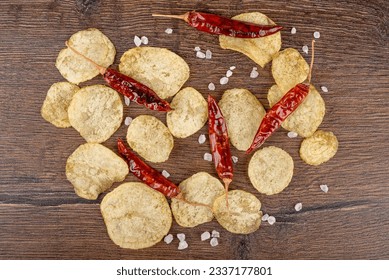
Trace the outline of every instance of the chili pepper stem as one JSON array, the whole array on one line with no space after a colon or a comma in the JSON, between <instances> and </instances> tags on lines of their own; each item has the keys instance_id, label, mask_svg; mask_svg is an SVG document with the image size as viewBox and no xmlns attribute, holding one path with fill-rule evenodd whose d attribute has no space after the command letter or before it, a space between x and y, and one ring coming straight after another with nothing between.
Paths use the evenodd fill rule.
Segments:
<instances>
[{"instance_id":1,"label":"chili pepper stem","mask_svg":"<svg viewBox=\"0 0 389 280\"><path fill-rule=\"evenodd\" d=\"M225 178L223 180L225 188L225 193L226 205L227 209L229 209L228 198L228 192L229 186L232 181L231 179Z\"/></svg>"},{"instance_id":2,"label":"chili pepper stem","mask_svg":"<svg viewBox=\"0 0 389 280\"><path fill-rule=\"evenodd\" d=\"M89 58L82 54L71 46L70 46L68 42L66 40L65 44L68 48L88 61L96 67L100 73L101 75L102 73L103 76L107 69L104 67L100 65L99 65L95 62Z\"/></svg>"},{"instance_id":3,"label":"chili pepper stem","mask_svg":"<svg viewBox=\"0 0 389 280\"><path fill-rule=\"evenodd\" d=\"M182 193L180 193L176 196L172 198L174 198L179 200L192 206L197 206L206 207L212 210L212 208L208 205L200 203L198 203L190 202L183 197Z\"/></svg>"},{"instance_id":4,"label":"chili pepper stem","mask_svg":"<svg viewBox=\"0 0 389 280\"><path fill-rule=\"evenodd\" d=\"M184 20L186 22L188 22L188 19L189 13L184 13L186 14L178 15L172 15L156 14L152 14L153 17L159 17L174 18Z\"/></svg>"},{"instance_id":5,"label":"chili pepper stem","mask_svg":"<svg viewBox=\"0 0 389 280\"><path fill-rule=\"evenodd\" d=\"M310 65L309 72L307 79L308 79L308 84L310 84L311 80L312 72L314 61L314 46L315 40L312 40L312 48L311 61Z\"/></svg>"}]
</instances>

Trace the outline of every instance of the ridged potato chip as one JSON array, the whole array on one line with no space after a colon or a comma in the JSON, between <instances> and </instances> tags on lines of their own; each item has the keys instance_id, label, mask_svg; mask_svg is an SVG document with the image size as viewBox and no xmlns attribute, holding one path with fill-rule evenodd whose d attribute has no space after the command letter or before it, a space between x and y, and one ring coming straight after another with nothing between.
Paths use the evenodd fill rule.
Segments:
<instances>
[{"instance_id":1,"label":"ridged potato chip","mask_svg":"<svg viewBox=\"0 0 389 280\"><path fill-rule=\"evenodd\" d=\"M124 53L120 60L119 68L120 72L133 78L154 90L159 97L165 99L175 95L180 89L189 77L189 67L185 61L181 57L167 49L154 47L137 47L131 49Z\"/></svg>"},{"instance_id":2,"label":"ridged potato chip","mask_svg":"<svg viewBox=\"0 0 389 280\"><path fill-rule=\"evenodd\" d=\"M191 87L187 87L178 92L170 104L173 110L167 113L167 125L172 135L178 138L185 138L195 133L203 127L206 122L208 118L208 108L207 102L201 94L195 89Z\"/></svg>"},{"instance_id":3,"label":"ridged potato chip","mask_svg":"<svg viewBox=\"0 0 389 280\"><path fill-rule=\"evenodd\" d=\"M68 108L73 96L80 88L73 84L66 82L59 82L53 84L48 91L45 99L41 109L41 114L44 119L54 125L54 126L62 128L71 127L68 116Z\"/></svg>"},{"instance_id":4,"label":"ridged potato chip","mask_svg":"<svg viewBox=\"0 0 389 280\"><path fill-rule=\"evenodd\" d=\"M140 115L134 119L128 127L127 136L127 141L130 147L146 160L157 163L166 161L169 157L174 145L173 137L167 127L159 120L156 117L148 115Z\"/></svg>"},{"instance_id":5,"label":"ridged potato chip","mask_svg":"<svg viewBox=\"0 0 389 280\"><path fill-rule=\"evenodd\" d=\"M272 74L274 79L276 83L279 87L281 91L286 93L296 85L305 81L307 78L309 71L309 65L297 50L292 48L288 48L276 54L272 62Z\"/></svg>"},{"instance_id":6,"label":"ridged potato chip","mask_svg":"<svg viewBox=\"0 0 389 280\"><path fill-rule=\"evenodd\" d=\"M243 53L259 65L263 67L272 60L273 56L280 50L281 46L281 34L282 33L278 32L272 35L260 38L247 39L237 38L226 36L223 35L219 36L219 40L221 48L234 50ZM249 13L244 13L233 17L232 19L237 20L258 24L265 25L274 25L275 23L265 15L261 13L257 12L253 12Z\"/></svg>"},{"instance_id":7,"label":"ridged potato chip","mask_svg":"<svg viewBox=\"0 0 389 280\"><path fill-rule=\"evenodd\" d=\"M184 227L194 227L200 224L208 222L213 219L212 206L215 199L224 194L224 187L218 179L205 172L199 172L180 183L179 187L185 200L191 203L196 203L208 205L210 207L202 206L195 206L178 199L174 198L172 200L171 206L174 217L178 224Z\"/></svg>"},{"instance_id":8,"label":"ridged potato chip","mask_svg":"<svg viewBox=\"0 0 389 280\"><path fill-rule=\"evenodd\" d=\"M94 28L90 28L78 32L72 35L68 41L69 45L73 47L78 51L98 64L104 67L108 67L113 63L116 52L115 48L111 41L100 31ZM70 82L76 84L89 80L98 75L99 71L89 62L68 48L65 48L60 51L56 61L56 66L62 76Z\"/></svg>"},{"instance_id":9,"label":"ridged potato chip","mask_svg":"<svg viewBox=\"0 0 389 280\"><path fill-rule=\"evenodd\" d=\"M338 141L336 136L331 132L324 131L322 130L318 130L311 136L303 140L301 144L300 151L300 156L306 164L315 165L319 165L329 160L336 154L338 147Z\"/></svg>"},{"instance_id":10,"label":"ridged potato chip","mask_svg":"<svg viewBox=\"0 0 389 280\"><path fill-rule=\"evenodd\" d=\"M100 144L85 143L87 144L80 145L69 157L66 164L66 174L67 178L73 185L77 195L83 198L91 200L97 199L98 195L108 189L115 182L120 182L124 180L129 171L127 163L121 158L109 149Z\"/></svg>"},{"instance_id":11,"label":"ridged potato chip","mask_svg":"<svg viewBox=\"0 0 389 280\"><path fill-rule=\"evenodd\" d=\"M154 190L142 183L124 183L106 195L102 201L100 206L102 215L107 228L108 234L112 241L117 245L123 248L136 249L140 249L150 247L158 243L167 234L171 227L172 221L172 214L168 203L165 197L159 192Z\"/></svg>"},{"instance_id":12,"label":"ridged potato chip","mask_svg":"<svg viewBox=\"0 0 389 280\"><path fill-rule=\"evenodd\" d=\"M257 151L250 160L248 168L248 176L253 186L261 193L271 195L279 193L285 189L289 184L292 178L293 174L294 165L292 157L286 151L274 146L270 146Z\"/></svg>"},{"instance_id":13,"label":"ridged potato chip","mask_svg":"<svg viewBox=\"0 0 389 280\"><path fill-rule=\"evenodd\" d=\"M233 190L228 192L228 209L226 204L225 195L220 196L214 201L213 210L215 217L221 226L232 233L241 234L248 234L257 230L261 224L262 212L260 211L261 207L260 201L253 195L247 192L240 190Z\"/></svg>"},{"instance_id":14,"label":"ridged potato chip","mask_svg":"<svg viewBox=\"0 0 389 280\"><path fill-rule=\"evenodd\" d=\"M226 91L225 91L219 103L220 108L226 121L228 130L229 137L231 144L237 148L238 150L245 151L249 148L252 142L260 124L266 112L262 105L254 95L249 91L245 89L231 89Z\"/></svg>"},{"instance_id":15,"label":"ridged potato chip","mask_svg":"<svg viewBox=\"0 0 389 280\"><path fill-rule=\"evenodd\" d=\"M317 129L321 123L324 117L325 113L325 104L323 99L320 94L313 85L311 85L309 94L293 113L287 117L285 121L281 125L284 129L295 132L299 135L303 137L308 137L312 135ZM286 92L282 92L277 85L273 85L269 90L267 97L270 106L272 106L280 100Z\"/></svg>"},{"instance_id":16,"label":"ridged potato chip","mask_svg":"<svg viewBox=\"0 0 389 280\"><path fill-rule=\"evenodd\" d=\"M95 85L82 88L74 95L68 109L68 114L70 123L88 143L100 143L105 141L110 138L115 131L119 128L123 117L123 105L119 94L114 90L103 85Z\"/></svg>"}]
</instances>

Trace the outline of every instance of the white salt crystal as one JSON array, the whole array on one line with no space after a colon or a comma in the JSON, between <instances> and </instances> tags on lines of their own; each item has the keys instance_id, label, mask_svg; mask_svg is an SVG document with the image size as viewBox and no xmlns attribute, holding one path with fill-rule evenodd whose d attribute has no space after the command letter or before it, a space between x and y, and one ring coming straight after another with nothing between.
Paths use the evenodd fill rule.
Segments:
<instances>
[{"instance_id":1,"label":"white salt crystal","mask_svg":"<svg viewBox=\"0 0 389 280\"><path fill-rule=\"evenodd\" d=\"M206 50L205 57L207 59L211 59L212 57L212 52L210 50Z\"/></svg>"},{"instance_id":2,"label":"white salt crystal","mask_svg":"<svg viewBox=\"0 0 389 280\"><path fill-rule=\"evenodd\" d=\"M302 203L297 203L294 207L296 211L298 211L302 210Z\"/></svg>"},{"instance_id":3,"label":"white salt crystal","mask_svg":"<svg viewBox=\"0 0 389 280\"><path fill-rule=\"evenodd\" d=\"M269 214L264 214L261 219L263 220L261 221L267 221L269 217Z\"/></svg>"},{"instance_id":4,"label":"white salt crystal","mask_svg":"<svg viewBox=\"0 0 389 280\"><path fill-rule=\"evenodd\" d=\"M228 77L222 77L220 80L220 84L222 85L227 84L229 80Z\"/></svg>"},{"instance_id":5,"label":"white salt crystal","mask_svg":"<svg viewBox=\"0 0 389 280\"><path fill-rule=\"evenodd\" d=\"M170 177L170 173L169 173L165 170L163 170L162 173L162 175L166 178Z\"/></svg>"},{"instance_id":6,"label":"white salt crystal","mask_svg":"<svg viewBox=\"0 0 389 280\"><path fill-rule=\"evenodd\" d=\"M211 236L211 235L207 230L205 233L204 231L201 235L201 241L204 241L210 238Z\"/></svg>"},{"instance_id":7,"label":"white salt crystal","mask_svg":"<svg viewBox=\"0 0 389 280\"><path fill-rule=\"evenodd\" d=\"M276 218L273 216L269 216L267 220L267 222L271 225L272 225L276 222Z\"/></svg>"},{"instance_id":8,"label":"white salt crystal","mask_svg":"<svg viewBox=\"0 0 389 280\"><path fill-rule=\"evenodd\" d=\"M327 185L325 184L321 185L320 184L320 188L323 192L327 193L329 189Z\"/></svg>"},{"instance_id":9,"label":"white salt crystal","mask_svg":"<svg viewBox=\"0 0 389 280\"><path fill-rule=\"evenodd\" d=\"M213 238L210 240L210 244L213 248L214 247L218 245L218 241L217 238Z\"/></svg>"},{"instance_id":10,"label":"white salt crystal","mask_svg":"<svg viewBox=\"0 0 389 280\"><path fill-rule=\"evenodd\" d=\"M127 126L131 124L129 123L131 123L133 119L130 117L126 117L125 121L125 125Z\"/></svg>"},{"instance_id":11,"label":"white salt crystal","mask_svg":"<svg viewBox=\"0 0 389 280\"><path fill-rule=\"evenodd\" d=\"M232 158L233 163L237 163L238 161L238 157L234 156L230 157Z\"/></svg>"},{"instance_id":12,"label":"white salt crystal","mask_svg":"<svg viewBox=\"0 0 389 280\"><path fill-rule=\"evenodd\" d=\"M315 39L319 39L320 37L320 32L316 31L313 33L313 35Z\"/></svg>"},{"instance_id":13,"label":"white salt crystal","mask_svg":"<svg viewBox=\"0 0 389 280\"><path fill-rule=\"evenodd\" d=\"M149 41L148 42L148 37L144 36L141 37L141 42L146 45L147 45Z\"/></svg>"},{"instance_id":14,"label":"white salt crystal","mask_svg":"<svg viewBox=\"0 0 389 280\"><path fill-rule=\"evenodd\" d=\"M226 77L231 77L233 73L231 70L227 70L226 75Z\"/></svg>"},{"instance_id":15,"label":"white salt crystal","mask_svg":"<svg viewBox=\"0 0 389 280\"><path fill-rule=\"evenodd\" d=\"M198 139L199 144L201 144L205 143L206 139L206 136L203 134L201 134Z\"/></svg>"},{"instance_id":16,"label":"white salt crystal","mask_svg":"<svg viewBox=\"0 0 389 280\"><path fill-rule=\"evenodd\" d=\"M302 47L302 51L307 54L308 54L308 51L309 49L307 45L305 45Z\"/></svg>"},{"instance_id":17,"label":"white salt crystal","mask_svg":"<svg viewBox=\"0 0 389 280\"><path fill-rule=\"evenodd\" d=\"M134 37L134 42L137 47L139 47L142 43L141 38L140 38L137 36Z\"/></svg>"},{"instance_id":18,"label":"white salt crystal","mask_svg":"<svg viewBox=\"0 0 389 280\"><path fill-rule=\"evenodd\" d=\"M178 232L177 237L180 241L184 241L185 239L185 234L183 233L179 233Z\"/></svg>"},{"instance_id":19,"label":"white salt crystal","mask_svg":"<svg viewBox=\"0 0 389 280\"><path fill-rule=\"evenodd\" d=\"M206 57L206 54L202 53L204 52L198 51L196 53L196 57L203 59Z\"/></svg>"},{"instance_id":20,"label":"white salt crystal","mask_svg":"<svg viewBox=\"0 0 389 280\"><path fill-rule=\"evenodd\" d=\"M183 250L187 248L188 248L188 243L184 240L185 241L180 241L178 246L178 250Z\"/></svg>"},{"instance_id":21,"label":"white salt crystal","mask_svg":"<svg viewBox=\"0 0 389 280\"><path fill-rule=\"evenodd\" d=\"M213 230L211 234L212 237L215 238L219 238L220 237L220 233L218 231L214 230Z\"/></svg>"},{"instance_id":22,"label":"white salt crystal","mask_svg":"<svg viewBox=\"0 0 389 280\"><path fill-rule=\"evenodd\" d=\"M295 138L299 135L295 132L293 131L291 131L287 133L287 136L290 138Z\"/></svg>"},{"instance_id":23,"label":"white salt crystal","mask_svg":"<svg viewBox=\"0 0 389 280\"><path fill-rule=\"evenodd\" d=\"M172 34L173 33L173 29L171 28L167 28L165 31L165 33L170 34Z\"/></svg>"},{"instance_id":24,"label":"white salt crystal","mask_svg":"<svg viewBox=\"0 0 389 280\"><path fill-rule=\"evenodd\" d=\"M232 71L236 69L236 66L231 66L229 69Z\"/></svg>"},{"instance_id":25,"label":"white salt crystal","mask_svg":"<svg viewBox=\"0 0 389 280\"><path fill-rule=\"evenodd\" d=\"M164 241L166 244L170 244L173 240L173 235L171 234L169 234L164 237Z\"/></svg>"},{"instance_id":26,"label":"white salt crystal","mask_svg":"<svg viewBox=\"0 0 389 280\"><path fill-rule=\"evenodd\" d=\"M215 86L214 83L211 82L210 84L209 82L208 89L212 91L215 90Z\"/></svg>"},{"instance_id":27,"label":"white salt crystal","mask_svg":"<svg viewBox=\"0 0 389 280\"><path fill-rule=\"evenodd\" d=\"M250 74L250 78L257 78L259 74L257 71L257 68L255 67L254 66Z\"/></svg>"},{"instance_id":28,"label":"white salt crystal","mask_svg":"<svg viewBox=\"0 0 389 280\"><path fill-rule=\"evenodd\" d=\"M201 48L197 46L193 49L197 52L201 50Z\"/></svg>"},{"instance_id":29,"label":"white salt crystal","mask_svg":"<svg viewBox=\"0 0 389 280\"><path fill-rule=\"evenodd\" d=\"M297 31L295 27L294 26L291 30L291 34L296 34Z\"/></svg>"},{"instance_id":30,"label":"white salt crystal","mask_svg":"<svg viewBox=\"0 0 389 280\"><path fill-rule=\"evenodd\" d=\"M208 161L212 161L212 155L209 153L205 153L203 157L204 159L204 160Z\"/></svg>"},{"instance_id":31,"label":"white salt crystal","mask_svg":"<svg viewBox=\"0 0 389 280\"><path fill-rule=\"evenodd\" d=\"M325 86L321 86L321 90L325 93L328 93L328 88Z\"/></svg>"},{"instance_id":32,"label":"white salt crystal","mask_svg":"<svg viewBox=\"0 0 389 280\"><path fill-rule=\"evenodd\" d=\"M124 96L125 105L129 106L130 104L130 99L126 96Z\"/></svg>"}]
</instances>

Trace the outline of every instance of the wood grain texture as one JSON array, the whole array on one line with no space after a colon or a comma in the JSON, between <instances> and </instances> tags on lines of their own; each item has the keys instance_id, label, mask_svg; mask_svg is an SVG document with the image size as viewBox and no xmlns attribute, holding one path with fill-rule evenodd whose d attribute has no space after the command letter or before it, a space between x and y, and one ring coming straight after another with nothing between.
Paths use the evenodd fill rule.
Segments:
<instances>
[{"instance_id":1,"label":"wood grain texture","mask_svg":"<svg viewBox=\"0 0 389 280\"><path fill-rule=\"evenodd\" d=\"M150 1L34 0L1 0L0 5L0 121L0 259L359 259L389 259L389 178L388 174L389 136L388 4L385 0L361 1L265 1L243 0L199 1ZM272 226L265 223L257 232L246 236L231 234L220 227L216 221L190 229L180 227L174 222L171 233L185 232L190 248L177 252L177 238L170 246L162 242L151 248L136 251L120 249L108 237L99 209L99 203L103 195L96 201L86 201L76 196L64 173L66 158L84 141L74 129L59 129L44 121L40 115L40 108L50 85L63 79L54 65L57 54L64 46L64 42L76 31L90 27L100 28L118 48L114 68L123 52L134 46L133 35L148 36L151 46L166 47L183 57L190 66L191 76L186 85L195 87L205 96L209 93L207 86L210 81L216 83L216 91L211 93L219 100L224 90L235 87L242 87L251 90L267 108L266 92L273 83L269 65L260 70L258 79L249 79L249 73L255 64L243 55L219 47L217 37L197 32L179 21L157 19L150 16L151 12L179 14L193 9L211 12L230 17L242 12L261 11L286 28L282 32L283 48L293 47L299 50L312 39L312 32L321 31L321 37L317 42L316 62L313 74L313 83L318 87L326 84L330 93L323 93L327 111L321 128L333 131L339 140L339 151L331 161L318 167L307 166L297 155L301 139L288 139L284 130L279 130L266 144L281 147L291 154L295 163L295 172L291 183L287 189L278 195L268 196L258 194L248 181L247 170L249 158L234 148L231 153L239 157L232 186L256 194L263 204L263 211L277 217L277 223ZM202 160L203 154L209 151L209 143L200 146L197 141L199 134L207 132L205 126L201 131L186 139L175 139L175 147L168 162L153 166L169 171L174 182L178 183L198 171L206 171L216 176L212 163ZM220 245L213 248L206 242L199 241L202 231L214 229L221 232ZM149 112L142 107L132 104L125 108L125 115L153 114L165 122L165 114ZM195 59L194 46L212 50L214 57L210 60ZM221 86L218 82L232 64L238 66L228 84ZM125 136L126 128L124 124L104 145L114 150L115 138ZM328 184L330 191L326 194L320 191L319 184ZM303 203L303 211L295 212L293 207L298 201ZM103 83L102 79L98 77L86 84ZM297 34L292 36L289 31L292 26L297 27ZM174 29L173 34L167 35L164 30L169 27ZM133 176L128 176L126 181L137 181Z\"/></svg>"}]
</instances>

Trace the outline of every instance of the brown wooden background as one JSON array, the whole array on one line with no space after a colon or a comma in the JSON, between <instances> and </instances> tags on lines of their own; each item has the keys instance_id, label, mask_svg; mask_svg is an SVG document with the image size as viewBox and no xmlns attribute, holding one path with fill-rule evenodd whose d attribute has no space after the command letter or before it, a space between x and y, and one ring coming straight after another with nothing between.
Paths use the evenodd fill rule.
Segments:
<instances>
[{"instance_id":1,"label":"brown wooden background","mask_svg":"<svg viewBox=\"0 0 389 280\"><path fill-rule=\"evenodd\" d=\"M388 24L388 1L262 1L246 0L194 1L64 0L1 0L0 5L0 146L0 259L264 259L389 259L389 230L388 121L389 117ZM332 131L337 135L340 145L339 151L331 161L318 167L307 166L297 155L301 139L289 139L284 130L278 131L266 144L281 147L291 154L295 162L295 174L289 187L283 193L273 196L261 195L251 186L246 173L249 158L235 149L231 152L239 157L233 188L240 188L256 194L263 204L263 211L277 217L277 223L272 226L266 223L256 232L247 236L231 234L220 227L216 221L190 229L173 224L171 233L186 233L189 246L187 250L177 251L177 238L170 246L162 242L151 248L135 251L118 248L108 237L99 210L99 203L103 195L96 201L88 201L77 197L65 176L65 163L67 158L83 140L74 129L59 129L44 121L40 115L40 109L48 89L52 83L64 80L54 66L56 56L66 41L74 32L90 27L100 28L118 48L114 68L125 50L134 47L133 35L148 36L150 46L166 47L183 57L190 66L191 75L186 85L195 87L206 96L208 82L215 82L217 89L213 94L219 99L224 90L235 87L248 87L267 107L266 92L273 83L269 66L259 70L261 76L251 80L248 75L255 64L240 53L220 49L217 37L199 33L179 21L155 19L150 16L151 12L179 14L193 9L215 13L230 17L242 12L261 11L283 26L283 48L294 47L300 50L305 43L309 45L314 31L321 31L321 38L316 42L317 53L312 82L318 87L326 85L330 92L323 95L327 111L321 128ZM172 174L171 179L177 183L198 171L206 171L216 175L212 163L202 160L202 155L210 149L208 143L199 146L197 139L200 133L206 133L205 126L200 132L184 140L175 139L175 147L168 162L152 165L160 170L165 169ZM214 229L221 232L220 245L214 248L199 240L201 232ZM196 59L194 46L212 50L214 57L210 60ZM238 66L228 84L221 86L218 82L232 64ZM133 104L125 109L125 114L134 117L140 113L152 113ZM116 137L125 136L126 128L124 124L105 145L113 149ZM330 190L326 195L319 188L319 184L328 184ZM296 213L293 207L298 202L302 202L303 210ZM98 77L86 84L103 83L102 78ZM168 35L163 32L168 27L174 28L174 34ZM297 28L297 34L292 36L289 29L293 26ZM155 113L158 117L165 121L165 114ZM137 181L130 174L125 181Z\"/></svg>"}]
</instances>

